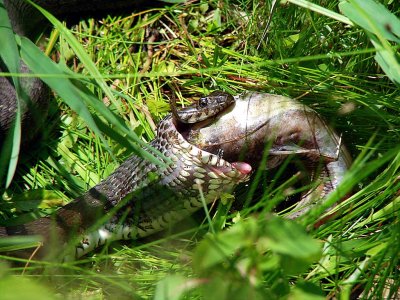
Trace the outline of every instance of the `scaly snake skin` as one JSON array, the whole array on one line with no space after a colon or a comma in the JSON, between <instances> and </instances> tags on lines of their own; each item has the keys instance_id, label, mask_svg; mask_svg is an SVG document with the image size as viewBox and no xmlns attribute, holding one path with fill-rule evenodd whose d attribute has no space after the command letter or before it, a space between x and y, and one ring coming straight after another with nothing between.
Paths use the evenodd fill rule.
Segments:
<instances>
[{"instance_id":1,"label":"scaly snake skin","mask_svg":"<svg viewBox=\"0 0 400 300\"><path fill-rule=\"evenodd\" d=\"M157 130L158 134L151 146L160 151L166 158L171 160L172 164L163 169L136 156L132 157L126 161L107 179L88 192L89 194L94 191L105 196L112 207L116 207L125 196L129 194L129 203L125 205L123 211L130 210L123 218L121 211L114 216L111 221L83 238L76 248L74 255L76 259L109 241L132 239L143 237L161 230L191 214L203 206L199 188L203 192L205 203L209 203L219 198L224 193L230 192L239 183L247 180L252 169L247 163L229 163L218 156L204 151L188 143L176 129L172 116L168 116L160 122ZM221 105L213 110L209 101L202 109L194 110L190 107L179 112L180 118L191 123L204 120L217 114L221 109ZM218 92L201 99L218 99L225 94L229 100L234 99L230 95ZM160 158L166 165L169 161ZM226 100L221 103L226 108ZM138 202L140 202L140 212L138 212ZM194 112L189 116L188 111Z\"/></svg>"},{"instance_id":2,"label":"scaly snake skin","mask_svg":"<svg viewBox=\"0 0 400 300\"><path fill-rule=\"evenodd\" d=\"M99 246L111 241L143 237L161 230L191 214L203 206L202 195L206 204L218 199L223 193L229 193L239 183L247 180L251 171L251 166L242 162L230 163L217 155L204 151L188 143L179 132L175 126L181 122L170 115L165 118L159 123L156 138L149 144L164 155L157 158L166 166L157 165L134 155L121 164L114 173L94 187L81 197L76 199L59 210L54 218L50 217L42 218L27 224L19 226L0 228L0 235L42 235L45 248L44 254L48 252L47 247L66 243L76 236L83 236L72 250L66 253L67 260L81 257ZM204 110L210 118L219 112L220 108L211 109L213 101L213 96L208 97L208 105L202 109L194 110L187 108L182 115L178 112L181 120L188 117L187 111L192 111L196 117L189 117L192 123L196 120L204 120ZM229 94L218 93L213 95L220 102L222 95L227 95L226 99L232 100ZM108 220L99 222L102 217Z\"/></svg>"},{"instance_id":3,"label":"scaly snake skin","mask_svg":"<svg viewBox=\"0 0 400 300\"><path fill-rule=\"evenodd\" d=\"M75 237L85 235L68 255L72 258L81 256L107 241L142 237L165 228L169 224L180 220L203 205L199 195L204 194L204 201L208 203L220 197L222 193L229 192L238 183L247 179L252 168L246 163L229 163L218 156L201 150L190 144L185 140L175 127L177 123L191 123L201 121L217 113L231 103L233 98L226 94L214 94L214 100L209 102L205 97L196 108L190 107L177 113L174 108L175 121L170 115L160 122L156 139L150 144L166 157L158 157L164 166L154 164L134 155L123 163L113 174L80 197L59 210L54 216L42 218L20 226L0 228L0 236L21 235L40 235L44 244L43 255L48 253L50 249L60 249ZM111 2L103 0L91 0L84 3L76 0L61 1L55 0L36 0L35 2L57 16L88 12L109 11L113 9L139 7L145 1L130 1L118 0ZM13 30L22 36L33 37L45 18L33 7L22 0L5 0L4 5L8 12ZM16 109L16 95L12 83L8 78L0 77L0 144L13 119ZM47 90L40 80L28 78L22 84L24 90L30 97L34 107L40 109L43 100L47 100ZM23 109L23 132L34 132L33 128L37 127L29 121L37 119L31 116L32 109ZM29 72L23 63L21 72ZM6 68L0 61L0 71Z\"/></svg>"}]
</instances>

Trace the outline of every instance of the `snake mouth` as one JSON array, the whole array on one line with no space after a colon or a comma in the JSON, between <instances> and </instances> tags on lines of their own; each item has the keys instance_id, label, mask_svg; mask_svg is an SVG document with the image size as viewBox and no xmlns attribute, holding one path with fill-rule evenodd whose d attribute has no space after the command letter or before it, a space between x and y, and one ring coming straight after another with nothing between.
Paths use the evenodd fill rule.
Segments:
<instances>
[{"instance_id":1,"label":"snake mouth","mask_svg":"<svg viewBox=\"0 0 400 300\"><path fill-rule=\"evenodd\" d=\"M232 166L240 172L241 174L246 175L250 175L252 171L252 169L251 165L245 162L235 162L231 164L233 165Z\"/></svg>"},{"instance_id":2,"label":"snake mouth","mask_svg":"<svg viewBox=\"0 0 400 300\"><path fill-rule=\"evenodd\" d=\"M250 175L252 171L252 166L245 162L235 162L231 163L227 162L228 163L222 166L210 165L208 168L212 171L218 175L222 176L223 175L230 177L233 177L229 175L237 175L240 177L246 177Z\"/></svg>"},{"instance_id":3,"label":"snake mouth","mask_svg":"<svg viewBox=\"0 0 400 300\"><path fill-rule=\"evenodd\" d=\"M225 180L225 182L236 183L247 181L251 175L252 169L251 165L245 162L232 160L233 161L227 160L223 157L223 152L217 151L207 151L195 143L188 140L188 136L193 128L194 124L182 124L171 118L167 128L165 130L174 131L176 140L171 142L176 148L172 150L175 155L179 155L179 159L184 165L184 173L191 177L199 179L202 181L207 178L211 180ZM211 120L206 120L204 124L205 124Z\"/></svg>"}]
</instances>

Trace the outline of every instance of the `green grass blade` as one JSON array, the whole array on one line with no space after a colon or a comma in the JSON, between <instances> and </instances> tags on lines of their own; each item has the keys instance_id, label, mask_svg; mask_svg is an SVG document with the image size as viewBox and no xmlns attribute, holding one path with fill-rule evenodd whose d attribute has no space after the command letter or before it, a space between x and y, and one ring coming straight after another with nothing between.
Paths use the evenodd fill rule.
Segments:
<instances>
[{"instance_id":1,"label":"green grass blade","mask_svg":"<svg viewBox=\"0 0 400 300\"><path fill-rule=\"evenodd\" d=\"M1 181L6 172L5 188L9 186L15 173L19 155L21 136L21 102L23 95L21 86L18 77L11 77L14 84L17 97L17 107L13 124L12 124L5 142L0 152L1 156L0 161L0 181ZM15 74L19 73L20 67L20 59L18 55L18 50L16 41L12 30L10 21L6 10L4 6L4 1L2 0L0 2L0 56L10 72Z\"/></svg>"},{"instance_id":2,"label":"green grass blade","mask_svg":"<svg viewBox=\"0 0 400 300\"><path fill-rule=\"evenodd\" d=\"M67 104L81 116L92 130L102 139L105 144L107 144L102 134L93 119L90 112L84 103L80 100L82 95L79 89L75 86L71 80L65 77L66 74L60 70L58 66L41 52L31 41L25 38L21 38L21 57L31 70L39 76L45 83L62 97ZM41 76L41 74L45 74L50 72L51 76ZM59 74L61 78L57 77Z\"/></svg>"},{"instance_id":3,"label":"green grass blade","mask_svg":"<svg viewBox=\"0 0 400 300\"><path fill-rule=\"evenodd\" d=\"M343 178L342 182L336 190L336 191L332 193L324 200L324 204L311 209L304 217L303 222L304 225L308 224L312 224L314 219L315 220L319 218L317 217L322 215L324 211L336 203L341 199L347 195L360 181L369 175L374 172L385 164L394 159L398 154L400 150L400 146L388 151L383 155L377 159L369 162L365 161L369 158L368 157L372 156L373 150L368 153L365 152L364 155L360 155L347 172Z\"/></svg>"},{"instance_id":4,"label":"green grass blade","mask_svg":"<svg viewBox=\"0 0 400 300\"><path fill-rule=\"evenodd\" d=\"M117 129L125 134L131 133L118 117L115 116L105 105L92 95L90 91L67 77L73 77L72 73L67 74L68 71L57 65L46 56L29 40L25 38L21 38L21 57L31 70L35 73L65 101L73 110L77 112L88 125L101 139L106 146L108 144L88 108L88 104L109 120ZM155 163L159 163L159 160L142 148L132 146L132 150L139 155ZM101 118L96 118L97 123L101 121ZM141 141L139 142L144 146L148 146ZM102 127L107 126L103 123ZM51 75L44 76L47 73Z\"/></svg>"},{"instance_id":5,"label":"green grass blade","mask_svg":"<svg viewBox=\"0 0 400 300\"><path fill-rule=\"evenodd\" d=\"M320 14L323 15L327 16L331 18L339 21L346 24L350 25L354 25L352 21L346 17L342 15L315 4L308 1L302 0L287 0L287 2L291 3L310 10Z\"/></svg>"},{"instance_id":6,"label":"green grass blade","mask_svg":"<svg viewBox=\"0 0 400 300\"><path fill-rule=\"evenodd\" d=\"M33 2L29 0L26 1L28 2L41 12L60 33L65 39L83 64L84 64L89 73L106 95L119 111L120 111L119 105L114 96L111 90L103 78L98 69L91 59L82 46L78 41L67 28L50 13Z\"/></svg>"},{"instance_id":7,"label":"green grass blade","mask_svg":"<svg viewBox=\"0 0 400 300\"><path fill-rule=\"evenodd\" d=\"M40 11L56 28L64 37L77 56L85 66L91 76L118 110L120 111L119 105L115 98L113 93L106 83L98 69L84 49L77 40L67 28L51 14L31 1L27 1ZM69 93L70 95L78 93L93 105L91 106L95 109L120 131L125 134L139 145L132 144L131 150L146 159L156 164L163 165L163 163L148 151L155 153L161 157L165 157L160 152L153 149L136 136L137 135L126 127L121 119L115 116L104 104L93 97L87 90L84 93L79 89L74 88L75 92ZM63 88L60 87L57 92L66 102L70 103L74 102L76 108L80 108L76 112L81 112L85 116L83 120L87 120L89 127L95 131L107 146L107 143L101 134L97 126L84 108L75 101L64 97L60 92ZM45 67L42 72L36 72L39 73L46 73ZM51 83L58 85L54 79ZM31 59L32 64L36 62ZM31 51L35 50L31 46ZM71 84L67 85L71 88ZM145 147L147 151L143 149Z\"/></svg>"},{"instance_id":8,"label":"green grass blade","mask_svg":"<svg viewBox=\"0 0 400 300\"><path fill-rule=\"evenodd\" d=\"M340 10L351 20L357 25L370 32L378 35L385 39L399 43L400 43L400 19L393 14L382 4L372 0L342 0L339 5Z\"/></svg>"},{"instance_id":9,"label":"green grass blade","mask_svg":"<svg viewBox=\"0 0 400 300\"><path fill-rule=\"evenodd\" d=\"M382 68L388 77L395 83L400 84L400 59L396 48L392 47L388 41L392 41L400 45L400 20L381 4L371 0L351 0L349 1L343 1L339 4L341 9L353 22L372 34L370 38L372 43L377 51L375 59Z\"/></svg>"}]
</instances>

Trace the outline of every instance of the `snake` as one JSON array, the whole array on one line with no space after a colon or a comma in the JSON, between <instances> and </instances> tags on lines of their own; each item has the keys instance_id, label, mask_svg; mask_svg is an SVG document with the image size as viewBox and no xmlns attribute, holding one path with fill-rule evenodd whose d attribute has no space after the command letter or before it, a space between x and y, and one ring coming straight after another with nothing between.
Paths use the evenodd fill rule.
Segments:
<instances>
[{"instance_id":1,"label":"snake","mask_svg":"<svg viewBox=\"0 0 400 300\"><path fill-rule=\"evenodd\" d=\"M76 259L104 244L114 240L140 238L163 229L191 214L204 205L219 198L222 194L231 192L234 186L248 179L251 172L251 166L242 162L228 162L218 155L203 150L187 142L179 132L189 129L191 125L213 117L232 104L232 96L225 93L217 92L201 99L197 104L178 111L174 109L172 114L166 117L158 124L156 138L149 144L161 154L156 156L161 164L153 163L134 155L121 164L111 175L79 197L60 209L52 216L40 218L26 224L0 228L0 237L20 235L39 236L43 246L37 257L43 257L49 254L51 249L65 248L74 239L68 253L64 253L64 258ZM83 2L75 0L62 1L50 0L35 0L34 2L58 17L79 15L86 16L92 13L108 13L123 10L143 9L146 1L118 1L92 0ZM36 124L35 111L41 114L48 108L48 88L37 78L28 77L21 80L21 86L32 102L22 107L22 132L30 132L23 140L29 140L41 124ZM45 22L43 15L24 0L2 0L8 13L13 31L19 35L34 39ZM16 92L11 78L0 77L0 144L13 121L17 107ZM29 255L29 250L16 253L17 257ZM0 71L7 71L6 65L0 59ZM28 68L21 61L21 72L28 73Z\"/></svg>"},{"instance_id":2,"label":"snake","mask_svg":"<svg viewBox=\"0 0 400 300\"><path fill-rule=\"evenodd\" d=\"M212 118L229 106L233 97L227 93L216 92L200 99L199 103L175 112L176 118L171 114L161 120L157 128L157 135L150 145L160 152L159 158L161 166L134 155L121 164L111 175L80 197L58 210L54 216L44 217L23 225L7 227L0 227L0 236L30 235L40 235L45 246L40 257L49 252L49 248L58 249L54 244L67 247L68 242L77 236L81 237L71 250L63 255L64 260L76 259L111 241L141 238L162 230L186 217L205 205L219 198L225 193L230 193L237 184L248 179L252 169L249 164L242 162L228 162L218 155L203 150L187 142L180 132L185 126ZM103 222L97 222L103 218Z\"/></svg>"},{"instance_id":3,"label":"snake","mask_svg":"<svg viewBox=\"0 0 400 300\"><path fill-rule=\"evenodd\" d=\"M159 164L145 160L135 154L125 161L108 177L82 195L57 211L54 215L41 218L20 226L0 227L0 238L18 235L38 236L42 246L35 252L35 258L45 258L53 255L64 260L73 260L81 257L101 246L113 241L141 238L165 229L226 193L230 193L240 183L248 180L253 170L257 167L266 150L270 157L267 162L267 170L277 166L289 155L299 155L309 166L324 165L319 177L320 183L300 200L299 207L290 217L296 218L308 211L308 207L335 190L342 180L350 163L346 149L342 146L340 137L320 119L316 112L294 100L285 97L255 92L234 97L225 92L217 91L201 98L194 105L178 110L173 98L171 102L171 113L158 123L156 138L149 145L158 150ZM33 8L21 0L3 0L11 19L13 30L18 34L31 37L42 19ZM32 112L46 110L48 90L39 79L28 77L20 82L26 94L30 96L32 103L23 108L23 128L34 128L36 118ZM106 10L111 7L130 7L129 1L113 1L93 0L86 2L87 6L75 0L60 1L50 0L36 0L39 4L57 16L69 11L89 12L101 5ZM15 92L12 82L0 76L0 145L3 133L7 131L15 114L16 106ZM11 254L15 256L28 257L32 255L32 248ZM21 63L21 72L29 72L23 63ZM0 60L0 71L6 67ZM26 22L28 16L36 16Z\"/></svg>"}]
</instances>

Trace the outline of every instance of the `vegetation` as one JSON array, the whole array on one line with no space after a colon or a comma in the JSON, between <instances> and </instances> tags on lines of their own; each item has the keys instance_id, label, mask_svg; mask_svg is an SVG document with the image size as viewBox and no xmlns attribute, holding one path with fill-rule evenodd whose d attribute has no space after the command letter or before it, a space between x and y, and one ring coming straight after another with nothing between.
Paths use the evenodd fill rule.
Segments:
<instances>
[{"instance_id":1,"label":"vegetation","mask_svg":"<svg viewBox=\"0 0 400 300\"><path fill-rule=\"evenodd\" d=\"M20 55L37 74L49 74L42 79L55 91L57 102L51 106L42 142L35 145L29 157L19 165L13 181L4 191L0 209L1 222L8 224L22 222L50 212L76 197L108 175L134 151L154 137L155 124L170 111L168 103L172 86L177 90L179 103L186 104L217 88L236 94L246 90L258 90L297 98L319 112L342 136L355 161L341 188L354 191L344 199L334 195L328 201L339 202L336 217L318 226L313 226L320 211L316 209L295 223L273 215L287 201L285 166L272 174L258 171L250 187L242 186L236 193L236 204L226 200L210 210L211 223L201 213L177 225L169 232L123 245L113 245L74 263L56 264L32 261L22 268L7 264L12 258L2 256L3 261L0 267L0 297L22 297L22 288L39 299L68 298L102 299L107 297L134 299L297 299L351 298L376 299L399 297L400 209L400 92L400 67L398 51L400 43L400 5L395 1L386 0L379 4L373 0L317 1L312 5L304 0L275 1L218 1L214 0L172 5L135 13L126 17L107 17L100 21L86 20L69 29L47 14L55 28L47 38L37 41L58 64L53 64L27 39L20 41ZM140 151L148 159L153 159L150 152Z\"/></svg>"}]
</instances>

